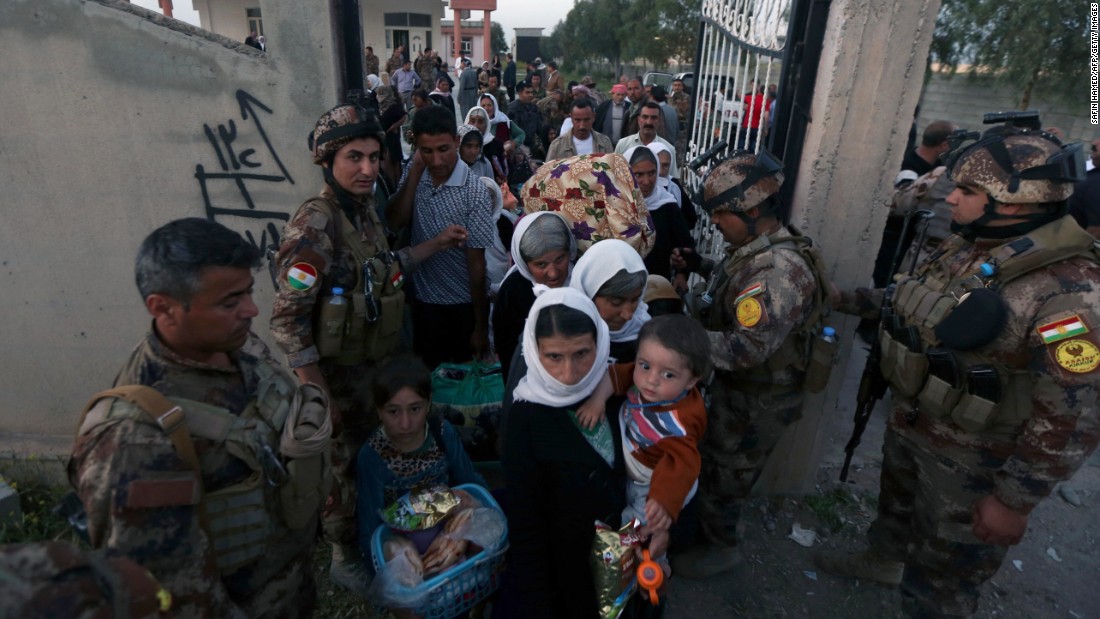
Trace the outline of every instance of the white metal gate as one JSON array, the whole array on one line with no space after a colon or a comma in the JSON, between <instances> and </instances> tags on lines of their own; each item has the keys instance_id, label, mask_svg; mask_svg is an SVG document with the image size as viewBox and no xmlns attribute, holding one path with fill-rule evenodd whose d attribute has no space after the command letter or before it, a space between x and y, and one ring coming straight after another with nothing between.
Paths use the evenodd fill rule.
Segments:
<instances>
[{"instance_id":1,"label":"white metal gate","mask_svg":"<svg viewBox=\"0 0 1100 619\"><path fill-rule=\"evenodd\" d=\"M757 151L770 141L777 119L779 90L793 0L704 0L702 6L703 17L694 78L693 120L685 159L690 162L723 140L728 144L728 150L741 149ZM703 252L715 251L721 243L706 218L701 218L695 232ZM709 166L705 165L696 172L686 171L683 180L694 191L698 189Z\"/></svg>"}]
</instances>

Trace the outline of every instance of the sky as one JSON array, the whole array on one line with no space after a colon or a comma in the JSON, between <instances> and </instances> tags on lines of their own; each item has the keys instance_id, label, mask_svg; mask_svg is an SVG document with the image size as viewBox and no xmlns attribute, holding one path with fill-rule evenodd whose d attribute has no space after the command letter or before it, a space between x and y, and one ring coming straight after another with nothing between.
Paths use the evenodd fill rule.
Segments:
<instances>
[{"instance_id":1,"label":"sky","mask_svg":"<svg viewBox=\"0 0 1100 619\"><path fill-rule=\"evenodd\" d=\"M497 0L498 9L492 15L492 20L500 23L505 31L506 40L511 41L514 35L514 28L545 27L544 34L548 34L557 22L564 19L566 15L575 4L575 0ZM193 10L191 0L173 0L173 18L199 26L198 12ZM158 0L131 0L134 4L159 12ZM451 19L454 13L447 8L444 15L444 19ZM474 18L480 19L481 11L473 11Z\"/></svg>"}]
</instances>

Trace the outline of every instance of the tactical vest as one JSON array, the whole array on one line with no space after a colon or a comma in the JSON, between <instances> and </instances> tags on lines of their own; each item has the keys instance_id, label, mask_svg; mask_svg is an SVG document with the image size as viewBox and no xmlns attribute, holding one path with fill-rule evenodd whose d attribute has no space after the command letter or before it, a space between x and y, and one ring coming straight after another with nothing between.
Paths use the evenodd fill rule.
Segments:
<instances>
[{"instance_id":1,"label":"tactical vest","mask_svg":"<svg viewBox=\"0 0 1100 619\"><path fill-rule=\"evenodd\" d=\"M802 388L814 392L823 390L832 366L835 361L836 343L824 342L819 336L823 319L830 309L826 299L829 283L820 255L812 240L790 225L785 229L772 236L762 235L745 245L732 250L718 267L713 281L707 293L717 305L700 316L708 330L723 331L735 320L730 307L724 301L727 295L728 281L751 262L756 266L770 267L773 259L771 251L793 251L800 255L813 274L815 282L814 303L813 308L799 328L793 330L775 352L758 366L733 372L735 379L747 387L754 386L758 389L777 389L787 391ZM784 384L782 373L791 368L803 374L800 384ZM809 385L806 379L812 369L814 384Z\"/></svg>"},{"instance_id":2,"label":"tactical vest","mask_svg":"<svg viewBox=\"0 0 1100 619\"><path fill-rule=\"evenodd\" d=\"M1075 224L1071 218L1066 217L1039 228L1024 236L993 249L986 262L997 266L997 273L991 278L980 278L978 269L953 277L945 266L946 260L971 245L959 236L949 237L939 249L939 255L921 267L914 276L899 281L891 299L892 310L904 325L915 327L920 337L921 351L914 351L891 335L884 321L879 333L882 354L881 371L897 395L915 401L918 412L937 419L950 418L954 424L969 432L982 432L997 437L1011 437L1023 422L1030 418L1032 381L1027 367L1011 368L991 357L984 347L966 351L948 349L958 367L958 380L951 381L930 371L930 348L941 352L943 345L933 330L955 309L966 293L980 286L1002 291L1015 280L1033 271L1075 257L1100 263L1094 238ZM995 368L1000 398L995 401L976 393L973 370L982 366Z\"/></svg>"},{"instance_id":3,"label":"tactical vest","mask_svg":"<svg viewBox=\"0 0 1100 619\"><path fill-rule=\"evenodd\" d=\"M285 556L289 544L297 553L310 545L316 533L308 525L315 522L331 485L331 458L328 446L332 426L324 422L318 431L301 423L308 419L329 418L326 394L312 383L296 387L292 380L266 364L256 367L259 380L255 399L237 416L226 409L183 398L167 398L152 388L136 385L120 387L95 394L84 409L77 435L84 436L102 424L118 418L131 419L159 427L168 435L178 455L194 471L201 495L198 504L199 520L211 543L219 572L226 576L267 556L278 568L276 557ZM232 485L207 492L203 488L203 462L196 453L191 437L198 437L214 442L219 448L206 453L219 453L222 449L245 463L252 473ZM293 437L304 429L313 435L296 443ZM306 413L305 407L322 407Z\"/></svg>"},{"instance_id":4,"label":"tactical vest","mask_svg":"<svg viewBox=\"0 0 1100 619\"><path fill-rule=\"evenodd\" d=\"M318 350L322 357L334 358L339 365L353 365L381 359L394 350L398 341L404 317L405 296L401 287L403 280L400 264L391 252L382 232L384 228L373 208L366 208L369 219L364 225L372 225L377 232L374 244L364 240L342 209L323 198L315 198L305 203L327 215L335 226L334 257L339 255L339 244L343 243L350 249L355 260L356 284L349 297L351 304L345 315L340 345L333 350ZM325 321L321 320L320 311L316 311L314 318L314 341L322 341L320 330L326 328Z\"/></svg>"}]
</instances>

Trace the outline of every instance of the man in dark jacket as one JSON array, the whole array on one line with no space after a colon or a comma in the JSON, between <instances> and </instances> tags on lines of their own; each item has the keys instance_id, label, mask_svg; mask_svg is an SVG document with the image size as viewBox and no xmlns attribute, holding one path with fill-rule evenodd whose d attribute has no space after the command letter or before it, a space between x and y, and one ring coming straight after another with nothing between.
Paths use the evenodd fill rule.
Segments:
<instances>
[{"instance_id":1,"label":"man in dark jacket","mask_svg":"<svg viewBox=\"0 0 1100 619\"><path fill-rule=\"evenodd\" d=\"M516 79L517 67L511 54L506 54L507 63L503 71L503 84L506 89L509 101L516 101Z\"/></svg>"},{"instance_id":2,"label":"man in dark jacket","mask_svg":"<svg viewBox=\"0 0 1100 619\"><path fill-rule=\"evenodd\" d=\"M617 144L618 140L628 134L624 129L631 105L626 99L627 87L621 84L617 84L611 87L611 98L598 106L596 110L595 130L609 137L613 144Z\"/></svg>"},{"instance_id":3,"label":"man in dark jacket","mask_svg":"<svg viewBox=\"0 0 1100 619\"><path fill-rule=\"evenodd\" d=\"M526 135L523 144L529 147L537 158L541 158L541 154L535 151L544 151L545 145L539 145L538 137L543 127L542 116L534 100L534 90L528 82L521 82L518 87L519 98L510 104L507 111L508 117L522 128Z\"/></svg>"}]
</instances>

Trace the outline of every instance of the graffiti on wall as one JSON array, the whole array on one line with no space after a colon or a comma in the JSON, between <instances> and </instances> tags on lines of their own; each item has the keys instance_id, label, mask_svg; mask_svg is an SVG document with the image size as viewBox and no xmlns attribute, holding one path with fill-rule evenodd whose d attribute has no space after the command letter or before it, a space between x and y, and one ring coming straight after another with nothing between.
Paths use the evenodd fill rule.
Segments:
<instances>
[{"instance_id":1,"label":"graffiti on wall","mask_svg":"<svg viewBox=\"0 0 1100 619\"><path fill-rule=\"evenodd\" d=\"M260 115L272 116L272 109L244 90L237 90L236 96L241 118L240 125L232 118L213 127L203 124L203 133L211 145L217 160L216 168L210 169L201 163L195 166L195 175L200 187L206 217L214 222L222 218L243 218L250 221L243 233L249 242L261 250L272 244L278 244L282 223L289 221L289 212L258 209L252 195L260 183L295 183L272 144L264 128ZM237 190L225 191L224 183ZM219 195L221 199L215 199L212 194Z\"/></svg>"}]
</instances>

